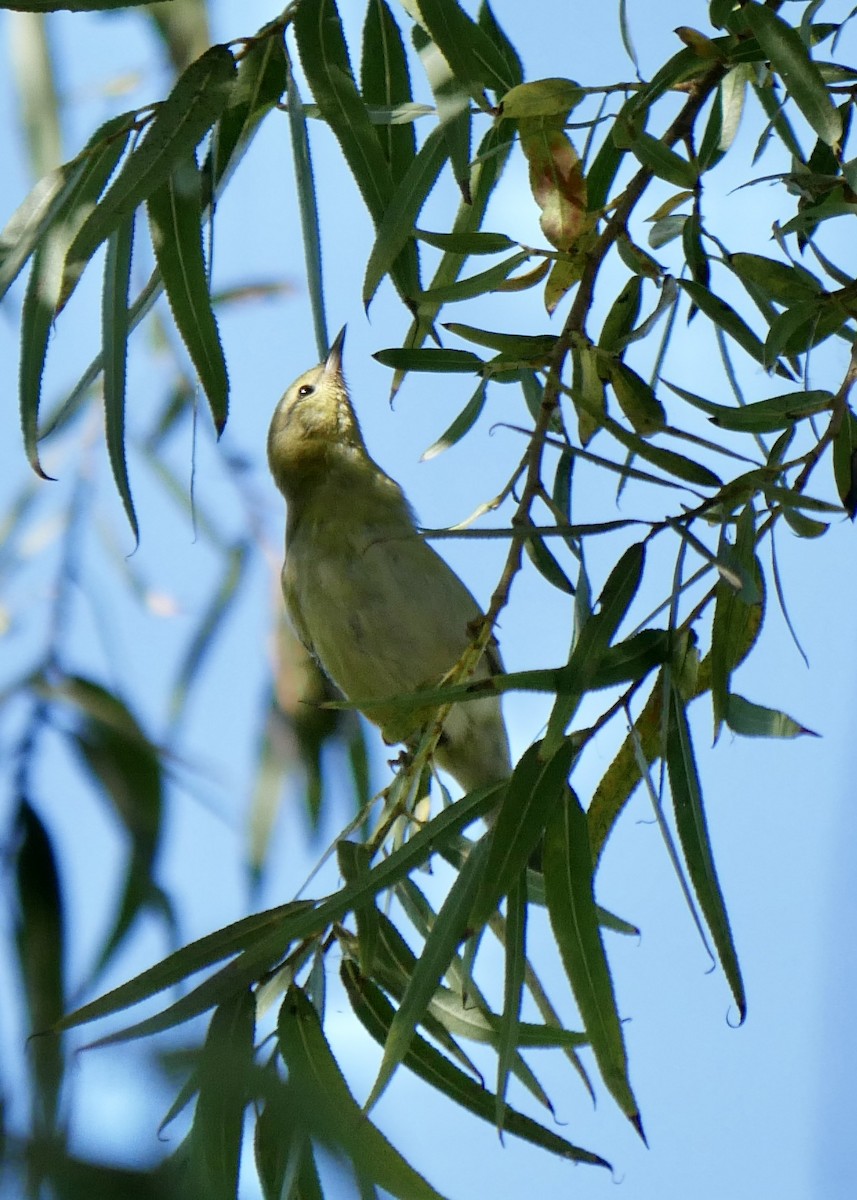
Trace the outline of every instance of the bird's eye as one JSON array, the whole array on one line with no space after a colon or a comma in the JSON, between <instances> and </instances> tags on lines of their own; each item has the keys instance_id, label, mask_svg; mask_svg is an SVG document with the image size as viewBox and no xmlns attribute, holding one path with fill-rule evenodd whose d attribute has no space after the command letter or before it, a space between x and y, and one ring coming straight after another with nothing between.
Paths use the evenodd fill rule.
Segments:
<instances>
[{"instance_id":1,"label":"bird's eye","mask_svg":"<svg viewBox=\"0 0 857 1200\"><path fill-rule=\"evenodd\" d=\"M298 398L304 398L312 394L315 390L313 386L308 384L304 384L298 390Z\"/></svg>"}]
</instances>

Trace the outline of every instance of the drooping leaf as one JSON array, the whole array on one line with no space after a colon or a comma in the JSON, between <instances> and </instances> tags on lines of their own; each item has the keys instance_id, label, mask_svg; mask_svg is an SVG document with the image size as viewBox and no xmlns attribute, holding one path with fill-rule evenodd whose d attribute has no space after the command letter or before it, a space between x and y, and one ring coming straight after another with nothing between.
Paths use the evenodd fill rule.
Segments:
<instances>
[{"instance_id":1,"label":"drooping leaf","mask_svg":"<svg viewBox=\"0 0 857 1200\"><path fill-rule=\"evenodd\" d=\"M488 1122L494 1121L494 1098L489 1090L475 1082L459 1070L424 1039L416 1036L403 1061L404 1065L461 1106ZM359 975L354 964L345 960L342 970L343 980L356 1015L373 1038L383 1046L394 1015L394 1009L371 981ZM528 1117L506 1105L503 1130L572 1161L604 1166L609 1165L598 1156L573 1145Z\"/></svg>"},{"instance_id":2,"label":"drooping leaf","mask_svg":"<svg viewBox=\"0 0 857 1200\"><path fill-rule=\"evenodd\" d=\"M231 1000L221 1004L213 1014L197 1070L199 1090L193 1124L189 1137L189 1167L194 1184L208 1200L233 1200L237 1193L241 1158L244 1110L251 1098L255 1025L255 1000L250 989L244 989Z\"/></svg>"},{"instance_id":3,"label":"drooping leaf","mask_svg":"<svg viewBox=\"0 0 857 1200\"><path fill-rule=\"evenodd\" d=\"M17 916L15 924L15 938L26 1006L29 1034L43 1034L61 1016L65 1003L64 965L65 961L65 919L56 855L49 831L28 801L21 798L16 815L17 849L15 859L15 880L17 896ZM33 1038L29 1046L30 1096L34 1132L48 1138L54 1133L59 1110L60 1091L64 1072L63 1051L60 1039L51 1035Z\"/></svg>"},{"instance_id":4,"label":"drooping leaf","mask_svg":"<svg viewBox=\"0 0 857 1200\"><path fill-rule=\"evenodd\" d=\"M677 831L695 895L711 932L721 965L733 994L741 1023L746 1016L746 999L739 965L711 848L698 774L684 701L673 688L671 697L666 757L673 799Z\"/></svg>"},{"instance_id":5,"label":"drooping leaf","mask_svg":"<svg viewBox=\"0 0 857 1200\"><path fill-rule=\"evenodd\" d=\"M546 897L551 924L568 978L604 1082L623 1113L643 1137L639 1110L628 1079L627 1058L611 975L604 950L592 889L592 862L585 815L572 789L566 788L559 803L555 803L549 816L545 836L543 859Z\"/></svg>"},{"instance_id":6,"label":"drooping leaf","mask_svg":"<svg viewBox=\"0 0 857 1200\"><path fill-rule=\"evenodd\" d=\"M166 182L178 164L186 160L226 107L236 73L234 57L226 46L215 45L198 59L182 74L167 98L163 101L141 140L102 199L89 215L73 239L65 259L58 309L62 309L75 287L86 264L118 224Z\"/></svg>"},{"instance_id":7,"label":"drooping leaf","mask_svg":"<svg viewBox=\"0 0 857 1200\"><path fill-rule=\"evenodd\" d=\"M161 276L173 316L207 397L218 436L222 433L227 419L229 387L226 365L215 316L212 307L202 241L202 208L200 176L195 156L192 152L176 165L167 180L148 195L147 208L152 240Z\"/></svg>"},{"instance_id":8,"label":"drooping leaf","mask_svg":"<svg viewBox=\"0 0 857 1200\"><path fill-rule=\"evenodd\" d=\"M788 89L790 94L806 119L821 139L830 146L837 145L842 135L841 116L832 101L817 66L812 60L798 32L773 10L753 0L742 8L742 16Z\"/></svg>"},{"instance_id":9,"label":"drooping leaf","mask_svg":"<svg viewBox=\"0 0 857 1200\"><path fill-rule=\"evenodd\" d=\"M371 1180L401 1200L442 1200L441 1196L393 1147L366 1115L354 1099L325 1037L314 1008L300 988L291 987L280 1010L277 1028L278 1044L289 1071L290 1084L301 1101L299 1110L308 1134L341 1151L359 1175Z\"/></svg>"},{"instance_id":10,"label":"drooping leaf","mask_svg":"<svg viewBox=\"0 0 857 1200\"><path fill-rule=\"evenodd\" d=\"M102 300L105 428L108 453L115 482L136 543L139 543L139 529L128 476L125 441L125 413L127 344L129 333L128 302L134 229L133 213L108 237Z\"/></svg>"},{"instance_id":11,"label":"drooping leaf","mask_svg":"<svg viewBox=\"0 0 857 1200\"><path fill-rule=\"evenodd\" d=\"M517 83L507 55L503 53L492 37L463 11L456 0L419 0L419 14L426 30L448 63L456 79L467 85L477 94L481 87L489 87L501 96Z\"/></svg>"}]
</instances>

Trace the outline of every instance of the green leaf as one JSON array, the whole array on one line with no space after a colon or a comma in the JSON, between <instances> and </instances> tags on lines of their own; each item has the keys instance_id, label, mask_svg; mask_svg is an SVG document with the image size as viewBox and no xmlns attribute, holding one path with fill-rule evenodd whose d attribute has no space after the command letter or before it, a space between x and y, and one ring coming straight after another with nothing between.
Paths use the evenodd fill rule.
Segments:
<instances>
[{"instance_id":1,"label":"green leaf","mask_svg":"<svg viewBox=\"0 0 857 1200\"><path fill-rule=\"evenodd\" d=\"M413 101L407 55L400 30L385 0L369 0L363 30L361 62L361 89L365 103L374 108L394 108ZM416 154L416 141L413 123L397 124L392 122L377 129L377 134L389 166L392 180L397 184L404 179Z\"/></svg>"},{"instance_id":2,"label":"green leaf","mask_svg":"<svg viewBox=\"0 0 857 1200\"><path fill-rule=\"evenodd\" d=\"M782 78L790 94L812 128L826 145L837 146L842 136L841 116L831 99L817 66L812 60L798 32L772 9L751 1L742 7L742 15L775 70Z\"/></svg>"},{"instance_id":3,"label":"green leaf","mask_svg":"<svg viewBox=\"0 0 857 1200\"><path fill-rule=\"evenodd\" d=\"M524 866L518 881L508 888L505 929L505 951L504 1002L498 1049L496 1119L498 1133L502 1135L505 1119L507 1087L512 1066L517 1052L522 1001L527 962L526 953L526 940L528 905L527 892L527 870Z\"/></svg>"},{"instance_id":4,"label":"green leaf","mask_svg":"<svg viewBox=\"0 0 857 1200\"><path fill-rule=\"evenodd\" d=\"M629 450L674 477L692 485L709 488L718 488L722 486L722 482L716 474L704 465L675 452L652 444L644 440L640 436L630 432L609 417L605 417L602 423L612 436Z\"/></svg>"},{"instance_id":5,"label":"green leaf","mask_svg":"<svg viewBox=\"0 0 857 1200\"><path fill-rule=\"evenodd\" d=\"M307 283L311 304L318 356L321 360L326 355L329 345L325 311L319 219L309 140L306 125L305 110L289 61L287 69L288 114L305 259Z\"/></svg>"},{"instance_id":6,"label":"green leaf","mask_svg":"<svg viewBox=\"0 0 857 1200\"><path fill-rule=\"evenodd\" d=\"M524 548L528 557L539 572L554 588L568 595L573 595L575 590L573 585L543 538L532 532L527 538L524 544Z\"/></svg>"},{"instance_id":7,"label":"green leaf","mask_svg":"<svg viewBox=\"0 0 857 1200\"><path fill-rule=\"evenodd\" d=\"M698 172L696 167L667 146L661 141L642 131L637 131L628 146L644 167L648 168L654 175L680 188L691 190L696 188L698 181Z\"/></svg>"},{"instance_id":8,"label":"green leaf","mask_svg":"<svg viewBox=\"0 0 857 1200\"><path fill-rule=\"evenodd\" d=\"M848 312L834 300L826 297L805 301L783 311L772 322L765 345L766 366L774 363L779 356L801 355L844 327L849 318Z\"/></svg>"},{"instance_id":9,"label":"green leaf","mask_svg":"<svg viewBox=\"0 0 857 1200\"><path fill-rule=\"evenodd\" d=\"M390 164L386 157L376 128L372 123L354 81L340 19L335 0L319 0L311 5L301 4L296 8L292 23L304 72L322 116L336 137L377 230L389 210L395 187ZM398 259L391 277L401 296L408 300L419 291L419 273L416 249L412 244Z\"/></svg>"},{"instance_id":10,"label":"green leaf","mask_svg":"<svg viewBox=\"0 0 857 1200\"><path fill-rule=\"evenodd\" d=\"M732 673L746 655L748 636L752 629L758 637L763 614L763 587L761 571L755 555L755 515L750 501L741 514L737 524L735 546L731 547L724 537L718 551L718 558L731 567L733 559L738 577L747 581L740 590L721 576L715 587L715 608L712 626L711 661L711 684L714 719L714 739L718 737L726 711Z\"/></svg>"},{"instance_id":11,"label":"green leaf","mask_svg":"<svg viewBox=\"0 0 857 1200\"><path fill-rule=\"evenodd\" d=\"M413 234L417 239L439 249L461 255L502 253L516 248L518 244L504 234L485 232L474 232L466 231L446 233L436 233L414 228Z\"/></svg>"},{"instance_id":12,"label":"green leaf","mask_svg":"<svg viewBox=\"0 0 857 1200\"><path fill-rule=\"evenodd\" d=\"M221 189L245 153L263 117L277 105L287 87L287 62L281 31L276 29L246 46L239 62L234 82L229 90L227 104L219 118L210 153L213 163L213 176L216 185ZM204 196L204 204L208 207L209 197Z\"/></svg>"},{"instance_id":13,"label":"green leaf","mask_svg":"<svg viewBox=\"0 0 857 1200\"><path fill-rule=\"evenodd\" d=\"M489 87L501 96L518 82L507 58L493 39L462 10L456 0L419 0L419 15L426 30L448 63L456 79L477 94L480 87Z\"/></svg>"},{"instance_id":14,"label":"green leaf","mask_svg":"<svg viewBox=\"0 0 857 1200\"><path fill-rule=\"evenodd\" d=\"M634 327L639 316L642 294L643 281L641 275L633 275L628 280L612 305L604 322L598 344L599 348L608 352L621 348L624 344L624 340Z\"/></svg>"},{"instance_id":15,"label":"green leaf","mask_svg":"<svg viewBox=\"0 0 857 1200\"><path fill-rule=\"evenodd\" d=\"M470 917L471 928L478 929L484 925L496 909L502 897L515 886L540 840L549 814L564 792L575 749L572 739L565 739L551 755L545 755L543 744L538 742L528 748L516 766L507 786L491 830L486 864Z\"/></svg>"},{"instance_id":16,"label":"green leaf","mask_svg":"<svg viewBox=\"0 0 857 1200\"><path fill-rule=\"evenodd\" d=\"M101 126L76 161L77 166L51 206L50 220L38 225L39 239L23 304L21 322L20 407L25 449L32 468L44 478L38 455L38 422L42 380L51 328L55 317L61 284L61 266L69 245L87 218L123 153L129 137L129 118L125 114Z\"/></svg>"},{"instance_id":17,"label":"green leaf","mask_svg":"<svg viewBox=\"0 0 857 1200\"><path fill-rule=\"evenodd\" d=\"M166 182L152 191L147 200L149 224L157 261L174 320L196 370L209 403L218 437L223 431L227 419L229 386L225 360L212 307L202 243L201 221L202 217L200 176L195 157L192 153L176 165Z\"/></svg>"},{"instance_id":18,"label":"green leaf","mask_svg":"<svg viewBox=\"0 0 857 1200\"><path fill-rule=\"evenodd\" d=\"M139 144L126 161L120 173L99 203L86 219L72 242L65 260L58 310L62 309L75 287L86 264L117 225L168 180L177 164L183 162L202 139L226 107L236 71L233 55L226 46L213 46L182 74L167 98L162 102Z\"/></svg>"},{"instance_id":19,"label":"green leaf","mask_svg":"<svg viewBox=\"0 0 857 1200\"><path fill-rule=\"evenodd\" d=\"M702 238L702 227L696 203L693 212L684 224L682 231L683 247L686 261L694 280L706 287L709 287L710 273L709 261L705 250Z\"/></svg>"},{"instance_id":20,"label":"green leaf","mask_svg":"<svg viewBox=\"0 0 857 1200\"><path fill-rule=\"evenodd\" d=\"M244 1111L251 1097L250 1086L254 1062L255 1000L250 989L244 989L231 1000L220 1005L214 1012L198 1066L199 1094L189 1141L191 1176L200 1193L208 1200L233 1200L237 1193L240 1168Z\"/></svg>"},{"instance_id":21,"label":"green leaf","mask_svg":"<svg viewBox=\"0 0 857 1200\"><path fill-rule=\"evenodd\" d=\"M581 102L585 95L584 90L572 80L561 78L546 78L517 85L505 94L501 101L501 116L507 119L521 120L540 117L550 117L559 116L564 118Z\"/></svg>"},{"instance_id":22,"label":"green leaf","mask_svg":"<svg viewBox=\"0 0 857 1200\"><path fill-rule=\"evenodd\" d=\"M626 1051L610 972L603 946L593 892L593 868L586 817L573 790L566 788L560 802L553 805L546 828L543 855L545 890L551 924L571 987L604 1082L622 1111L643 1137L641 1118L628 1078Z\"/></svg>"},{"instance_id":23,"label":"green leaf","mask_svg":"<svg viewBox=\"0 0 857 1200\"><path fill-rule=\"evenodd\" d=\"M380 940L380 916L375 903L375 898L371 897L365 902L355 906L354 912L357 929L361 969L370 976L374 973L378 944ZM344 879L348 883L364 880L369 872L372 855L370 847L342 839L337 842L337 860Z\"/></svg>"},{"instance_id":24,"label":"green leaf","mask_svg":"<svg viewBox=\"0 0 857 1200\"><path fill-rule=\"evenodd\" d=\"M610 131L607 135L587 171L587 201L589 212L598 213L606 206L609 193L623 158L627 152L627 147L620 147Z\"/></svg>"},{"instance_id":25,"label":"green leaf","mask_svg":"<svg viewBox=\"0 0 857 1200\"><path fill-rule=\"evenodd\" d=\"M442 349L426 348L420 349L392 348L376 352L373 356L382 365L405 371L410 370L445 373L480 373L485 365L483 360L471 352L452 349Z\"/></svg>"},{"instance_id":26,"label":"green leaf","mask_svg":"<svg viewBox=\"0 0 857 1200\"><path fill-rule=\"evenodd\" d=\"M789 428L797 421L830 408L832 393L823 390L800 391L783 394L740 406L727 406L714 403L664 380L667 387L676 394L707 414L714 425L720 428L741 432L764 433Z\"/></svg>"},{"instance_id":27,"label":"green leaf","mask_svg":"<svg viewBox=\"0 0 857 1200\"><path fill-rule=\"evenodd\" d=\"M421 461L427 461L435 457L457 443L473 426L483 410L486 398L487 381L482 379L468 403L442 435L430 446L426 450L421 457Z\"/></svg>"},{"instance_id":28,"label":"green leaf","mask_svg":"<svg viewBox=\"0 0 857 1200\"><path fill-rule=\"evenodd\" d=\"M449 152L441 128L435 128L428 136L399 183L391 199L385 215L378 228L376 238L366 266L362 295L364 307L368 307L381 281L407 247L413 248L413 236L416 219L444 164Z\"/></svg>"},{"instance_id":29,"label":"green leaf","mask_svg":"<svg viewBox=\"0 0 857 1200\"><path fill-rule=\"evenodd\" d=\"M374 969L371 977L396 1000L400 1002L416 964L417 957L389 918L381 911L376 909L378 936ZM465 1068L478 1076L478 1070L451 1035L453 1031L469 1037L469 1030L453 1029L446 1010L438 1010L438 997L441 993L456 998L448 989L439 988L421 1022L426 1031L451 1055L457 1059ZM405 880L398 890L405 911L413 916L413 903L423 904L428 909L428 904L411 880ZM432 911L425 921L425 933L437 915ZM358 961L362 957L358 945L350 956ZM474 998L474 1009L480 1014L483 1007ZM343 946L348 945L344 935L339 935ZM421 924L420 933L424 932Z\"/></svg>"},{"instance_id":30,"label":"green leaf","mask_svg":"<svg viewBox=\"0 0 857 1200\"><path fill-rule=\"evenodd\" d=\"M528 260L529 254L525 251L520 251L487 269L474 275L450 283L437 286L433 285L416 297L420 313L434 313L440 305L449 302L455 302L480 296L497 289L517 267Z\"/></svg>"},{"instance_id":31,"label":"green leaf","mask_svg":"<svg viewBox=\"0 0 857 1200\"><path fill-rule=\"evenodd\" d=\"M495 1121L494 1098L489 1090L472 1080L450 1062L418 1034L412 1042L403 1060L405 1066L456 1103L487 1122ZM382 1046L386 1040L394 1017L394 1009L373 982L361 976L353 963L345 960L340 971L355 1013L370 1035ZM573 1145L528 1117L507 1106L504 1115L504 1130L548 1151L570 1160L600 1166L609 1166L601 1157Z\"/></svg>"},{"instance_id":32,"label":"green leaf","mask_svg":"<svg viewBox=\"0 0 857 1200\"><path fill-rule=\"evenodd\" d=\"M281 1052L289 1072L289 1082L308 1133L342 1152L357 1174L370 1180L402 1200L443 1200L440 1196L390 1144L355 1101L325 1037L315 1011L303 991L293 986L289 990L281 1007L277 1027L277 1036Z\"/></svg>"},{"instance_id":33,"label":"green leaf","mask_svg":"<svg viewBox=\"0 0 857 1200\"><path fill-rule=\"evenodd\" d=\"M731 306L700 283L690 280L680 280L679 285L690 297L696 307L748 353L753 358L762 365L767 365L764 345L757 336ZM778 364L776 368L778 374L789 374Z\"/></svg>"},{"instance_id":34,"label":"green leaf","mask_svg":"<svg viewBox=\"0 0 857 1200\"><path fill-rule=\"evenodd\" d=\"M759 290L777 304L790 307L819 295L823 289L818 279L800 264L788 263L747 252L740 252L727 256L726 263L753 295L753 290Z\"/></svg>"},{"instance_id":35,"label":"green leaf","mask_svg":"<svg viewBox=\"0 0 857 1200\"><path fill-rule=\"evenodd\" d=\"M135 539L139 545L139 529L128 476L125 446L125 416L127 344L129 333L128 300L134 229L134 214L130 214L110 235L107 245L102 302L102 351L104 366L104 401L107 449L114 479Z\"/></svg>"},{"instance_id":36,"label":"green leaf","mask_svg":"<svg viewBox=\"0 0 857 1200\"><path fill-rule=\"evenodd\" d=\"M838 494L847 513L853 520L857 507L857 420L850 406L846 405L845 415L841 425L834 438L832 459L834 477Z\"/></svg>"},{"instance_id":37,"label":"green leaf","mask_svg":"<svg viewBox=\"0 0 857 1200\"><path fill-rule=\"evenodd\" d=\"M49 832L32 806L23 797L19 802L15 822L15 877L17 897L15 937L30 1034L42 1034L62 1016L65 1002L64 965L66 954L63 903L56 858ZM60 1039L52 1036L39 1036L29 1041L27 1061L31 1082L30 1099L34 1133L47 1137L52 1135L58 1117L60 1092L64 1070L64 1056Z\"/></svg>"},{"instance_id":38,"label":"green leaf","mask_svg":"<svg viewBox=\"0 0 857 1200\"><path fill-rule=\"evenodd\" d=\"M691 737L683 700L674 687L671 694L666 756L675 813L676 826L692 885L700 907L712 934L717 953L738 1008L740 1023L746 1017L746 999L736 952L712 853Z\"/></svg>"},{"instance_id":39,"label":"green leaf","mask_svg":"<svg viewBox=\"0 0 857 1200\"><path fill-rule=\"evenodd\" d=\"M523 67L519 56L513 44L497 22L488 0L482 0L479 6L477 17L477 22L480 28L494 44L505 64L504 78L507 78L512 86L523 81Z\"/></svg>"},{"instance_id":40,"label":"green leaf","mask_svg":"<svg viewBox=\"0 0 857 1200\"><path fill-rule=\"evenodd\" d=\"M558 696L550 717L541 755L547 758L557 751L564 739L565 731L584 696L590 687L601 660L635 596L641 579L645 561L645 547L643 543L637 543L628 548L622 555L609 576L600 595L598 612L588 617L578 632L568 661L567 672L571 686Z\"/></svg>"},{"instance_id":41,"label":"green leaf","mask_svg":"<svg viewBox=\"0 0 857 1200\"><path fill-rule=\"evenodd\" d=\"M443 328L466 340L498 351L511 360L536 360L540 363L549 358L555 347L557 339L554 335L546 334L538 335L508 334L480 329L469 325L453 322L444 323Z\"/></svg>"},{"instance_id":42,"label":"green leaf","mask_svg":"<svg viewBox=\"0 0 857 1200\"><path fill-rule=\"evenodd\" d=\"M17 11L43 13L62 11L81 12L92 12L107 11L118 8L133 7L153 3L153 0L4 0L3 7Z\"/></svg>"},{"instance_id":43,"label":"green leaf","mask_svg":"<svg viewBox=\"0 0 857 1200\"><path fill-rule=\"evenodd\" d=\"M783 712L754 703L732 692L727 699L725 715L726 722L732 731L743 736L758 737L792 738L803 735L818 736L813 731L802 725Z\"/></svg>"},{"instance_id":44,"label":"green leaf","mask_svg":"<svg viewBox=\"0 0 857 1200\"><path fill-rule=\"evenodd\" d=\"M501 122L499 126L492 127L484 137L471 169L470 185L471 203L460 203L450 235L455 238L467 237L477 232L484 217L488 202L511 152L514 129L509 123ZM466 259L466 253L457 250L447 249L435 271L431 286L445 286L457 278ZM405 338L405 344L418 348L427 336L440 306L439 302L431 309L423 308L418 319L413 322ZM392 384L394 394L400 384L400 373Z\"/></svg>"},{"instance_id":45,"label":"green leaf","mask_svg":"<svg viewBox=\"0 0 857 1200\"><path fill-rule=\"evenodd\" d=\"M71 1028L122 1010L179 983L196 972L248 949L261 961L268 955L273 962L290 942L316 935L343 916L366 898L392 886L431 856L438 845L494 806L500 784L471 792L452 808L443 811L361 880L344 888L319 904L308 901L291 902L235 922L186 946L112 991L64 1016L54 1026L55 1031Z\"/></svg>"},{"instance_id":46,"label":"green leaf","mask_svg":"<svg viewBox=\"0 0 857 1200\"><path fill-rule=\"evenodd\" d=\"M366 1103L366 1111L370 1110L380 1097L403 1058L414 1036L417 1023L421 1020L455 952L468 931L468 920L483 873L487 848L485 841L476 844L461 868L434 922L390 1028L378 1074Z\"/></svg>"},{"instance_id":47,"label":"green leaf","mask_svg":"<svg viewBox=\"0 0 857 1200\"><path fill-rule=\"evenodd\" d=\"M654 394L653 390L638 374L621 362L616 361L610 364L610 382L622 410L637 434L643 437L650 436L663 428L666 419L663 407Z\"/></svg>"},{"instance_id":48,"label":"green leaf","mask_svg":"<svg viewBox=\"0 0 857 1200\"><path fill-rule=\"evenodd\" d=\"M465 203L471 198L469 193L472 126L471 111L471 92L467 85L457 79L446 60L420 24L412 28L412 38L431 89L438 119L437 129L445 144L455 178Z\"/></svg>"}]
</instances>

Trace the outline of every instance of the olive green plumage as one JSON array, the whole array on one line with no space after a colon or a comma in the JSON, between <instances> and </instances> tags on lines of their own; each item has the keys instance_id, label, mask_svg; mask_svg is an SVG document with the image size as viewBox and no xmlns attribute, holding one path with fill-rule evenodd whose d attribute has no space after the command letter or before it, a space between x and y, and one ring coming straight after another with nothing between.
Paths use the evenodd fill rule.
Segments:
<instances>
[{"instance_id":1,"label":"olive green plumage","mask_svg":"<svg viewBox=\"0 0 857 1200\"><path fill-rule=\"evenodd\" d=\"M434 685L460 659L481 611L463 582L417 532L413 513L400 487L368 456L340 366L344 329L325 362L301 375L286 392L274 413L267 441L271 473L288 506L285 561L281 579L287 610L298 634L345 696L357 700L383 700ZM506 777L510 771L508 742L498 699L493 696L452 706L435 757L466 791ZM367 714L390 743L410 741L429 714L374 706ZM503 669L493 647L477 669L476 679Z\"/></svg>"}]
</instances>

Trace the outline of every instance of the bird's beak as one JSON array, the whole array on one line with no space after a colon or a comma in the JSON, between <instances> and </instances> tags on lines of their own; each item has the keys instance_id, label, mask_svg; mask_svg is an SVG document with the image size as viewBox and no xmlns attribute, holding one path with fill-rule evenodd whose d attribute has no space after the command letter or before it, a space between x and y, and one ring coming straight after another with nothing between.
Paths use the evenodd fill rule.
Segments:
<instances>
[{"instance_id":1,"label":"bird's beak","mask_svg":"<svg viewBox=\"0 0 857 1200\"><path fill-rule=\"evenodd\" d=\"M343 326L330 348L324 367L324 374L326 378L332 378L339 377L342 372L342 354L346 331L346 327Z\"/></svg>"}]
</instances>

